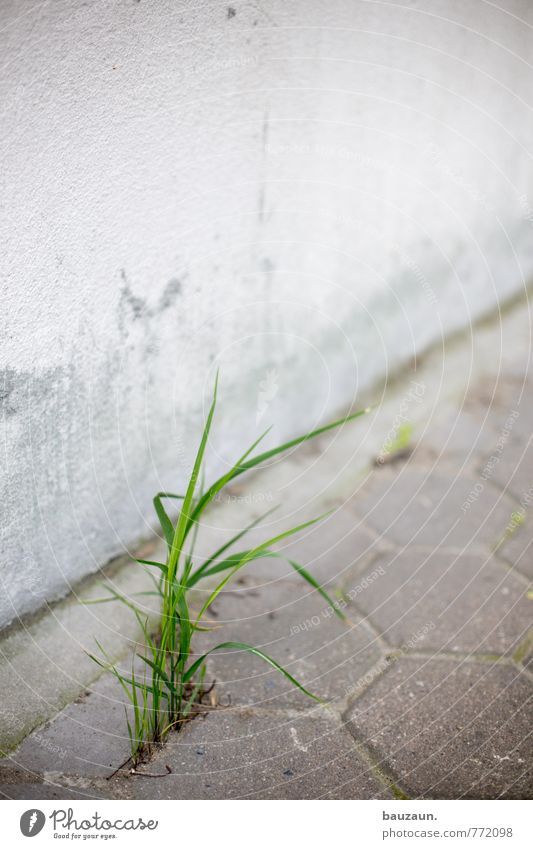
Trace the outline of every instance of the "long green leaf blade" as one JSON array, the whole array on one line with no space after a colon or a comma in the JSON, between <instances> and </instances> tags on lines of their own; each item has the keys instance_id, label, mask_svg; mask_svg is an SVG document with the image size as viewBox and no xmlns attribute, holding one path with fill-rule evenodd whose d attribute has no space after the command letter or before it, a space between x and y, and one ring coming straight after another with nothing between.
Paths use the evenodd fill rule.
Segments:
<instances>
[{"instance_id":1,"label":"long green leaf blade","mask_svg":"<svg viewBox=\"0 0 533 849\"><path fill-rule=\"evenodd\" d=\"M179 646L180 660L187 659L190 653L190 645L192 630L192 625L190 621L190 616L185 594L183 593L179 596L177 601L180 619L180 641Z\"/></svg>"},{"instance_id":2,"label":"long green leaf blade","mask_svg":"<svg viewBox=\"0 0 533 849\"><path fill-rule=\"evenodd\" d=\"M271 428L268 428L243 454L230 469L227 473L213 483L211 487L200 497L198 503L203 505L199 512L200 514L219 492L235 475L235 470L241 467L246 459L269 432ZM196 508L187 525L185 536L189 533L191 525L197 524L195 515Z\"/></svg>"},{"instance_id":3,"label":"long green leaf blade","mask_svg":"<svg viewBox=\"0 0 533 849\"><path fill-rule=\"evenodd\" d=\"M209 493L214 487L219 487L223 479L225 485L235 478L275 456L320 435L356 419L369 412L371 408L366 408L355 413L320 427L301 436L288 441L257 456L239 465L234 466L231 473L231 476L227 475L215 482L202 498L200 498L191 516L191 520L195 521L202 512L209 500Z\"/></svg>"},{"instance_id":4,"label":"long green leaf blade","mask_svg":"<svg viewBox=\"0 0 533 849\"><path fill-rule=\"evenodd\" d=\"M145 663L153 669L161 678L165 683L172 694L177 696L178 695L176 690L168 677L161 664L157 664L157 663L142 655L138 654L137 656Z\"/></svg>"},{"instance_id":5,"label":"long green leaf blade","mask_svg":"<svg viewBox=\"0 0 533 849\"><path fill-rule=\"evenodd\" d=\"M218 377L217 371L212 402L195 460L192 473L188 484L176 528L172 538L168 570L168 578L172 582L174 578L178 559L185 537L187 527L190 527L190 512L197 481L199 476L215 410L217 397Z\"/></svg>"},{"instance_id":6,"label":"long green leaf blade","mask_svg":"<svg viewBox=\"0 0 533 849\"><path fill-rule=\"evenodd\" d=\"M279 509L277 505L254 520L225 543L210 556L190 577L187 583L189 588L195 585L205 573L208 568L232 545L241 539L247 533L274 512Z\"/></svg>"},{"instance_id":7,"label":"long green leaf blade","mask_svg":"<svg viewBox=\"0 0 533 849\"><path fill-rule=\"evenodd\" d=\"M136 562L144 565L157 567L157 568L166 573L167 568L166 564L160 563L160 562L142 559L136 559L135 563Z\"/></svg>"},{"instance_id":8,"label":"long green leaf blade","mask_svg":"<svg viewBox=\"0 0 533 849\"><path fill-rule=\"evenodd\" d=\"M153 504L166 542L168 547L171 547L174 534L174 526L163 505L161 499L163 493L158 493L153 499Z\"/></svg>"},{"instance_id":9,"label":"long green leaf blade","mask_svg":"<svg viewBox=\"0 0 533 849\"><path fill-rule=\"evenodd\" d=\"M197 670L210 654L214 652L226 649L233 649L246 651L257 656L269 664L288 679L291 683L311 698L318 702L323 703L323 700L309 691L278 663L260 650L250 645L241 642L229 641L220 644L211 649L195 661L184 674L183 678L185 682L191 679Z\"/></svg>"},{"instance_id":10,"label":"long green leaf blade","mask_svg":"<svg viewBox=\"0 0 533 849\"><path fill-rule=\"evenodd\" d=\"M257 556L261 556L262 552L269 548L276 543L322 520L326 516L332 512L328 511L327 513L292 528L275 536L258 546L243 553L241 558L229 573L218 585L213 591L203 606L195 622L195 626L198 624L206 610L219 594L235 573L241 569L248 562L254 560Z\"/></svg>"},{"instance_id":11,"label":"long green leaf blade","mask_svg":"<svg viewBox=\"0 0 533 849\"><path fill-rule=\"evenodd\" d=\"M192 588L200 579L209 577L215 574L234 568L246 554L254 550L249 548L248 550L236 553L212 566L208 569L201 573L199 571L192 575L188 583L188 588ZM258 559L263 557L276 556L274 552L264 552L256 555L253 559Z\"/></svg>"},{"instance_id":12,"label":"long green leaf blade","mask_svg":"<svg viewBox=\"0 0 533 849\"><path fill-rule=\"evenodd\" d=\"M304 567L292 560L288 559L287 561L291 567L320 594L328 603L336 614L342 621L346 620L344 613L340 610L338 606L324 588L318 582Z\"/></svg>"}]
</instances>

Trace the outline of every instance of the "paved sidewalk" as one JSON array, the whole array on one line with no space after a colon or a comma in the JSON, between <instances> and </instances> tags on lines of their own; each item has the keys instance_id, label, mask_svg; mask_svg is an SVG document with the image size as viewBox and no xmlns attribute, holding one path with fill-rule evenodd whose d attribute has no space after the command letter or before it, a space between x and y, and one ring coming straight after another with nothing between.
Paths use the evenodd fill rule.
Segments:
<instances>
[{"instance_id":1,"label":"paved sidewalk","mask_svg":"<svg viewBox=\"0 0 533 849\"><path fill-rule=\"evenodd\" d=\"M219 626L215 640L244 640L264 649L329 704L317 707L262 662L238 651L212 657L208 672L216 681L217 706L184 727L133 776L124 771L107 778L128 755L121 693L106 675L48 724L32 733L0 766L0 792L7 798L76 798L99 797L149 798L533 798L533 656L531 580L533 576L533 379L524 358L516 357L500 371L479 375L462 396L441 406L430 428L416 436L408 450L355 481L349 499L337 497L335 514L285 550L310 568L344 606L349 625L335 617L322 598L283 565L266 560L254 564L246 577L217 601L213 613Z\"/></svg>"}]
</instances>

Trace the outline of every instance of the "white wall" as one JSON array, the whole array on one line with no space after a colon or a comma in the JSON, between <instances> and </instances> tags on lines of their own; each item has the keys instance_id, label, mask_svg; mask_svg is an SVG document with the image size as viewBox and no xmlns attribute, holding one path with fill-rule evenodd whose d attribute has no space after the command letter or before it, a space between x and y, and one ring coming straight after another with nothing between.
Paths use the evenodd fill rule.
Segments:
<instances>
[{"instance_id":1,"label":"white wall","mask_svg":"<svg viewBox=\"0 0 533 849\"><path fill-rule=\"evenodd\" d=\"M2 324L0 398L3 434L1 497L3 508L0 625L67 591L71 584L150 531L152 491L182 486L217 363L222 366L222 404L211 467L220 466L249 438L274 421L275 438L306 428L350 402L358 391L451 330L496 307L528 282L532 272L533 6L528 0L504 0L497 5L479 0L328 0L103 2L4 0L0 13L2 153Z\"/></svg>"}]
</instances>

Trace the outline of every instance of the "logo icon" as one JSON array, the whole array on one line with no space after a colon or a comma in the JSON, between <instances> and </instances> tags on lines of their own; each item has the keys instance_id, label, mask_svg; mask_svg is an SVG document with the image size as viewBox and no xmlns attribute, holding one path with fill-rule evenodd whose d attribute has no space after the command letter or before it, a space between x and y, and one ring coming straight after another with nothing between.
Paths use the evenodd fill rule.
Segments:
<instances>
[{"instance_id":1,"label":"logo icon","mask_svg":"<svg viewBox=\"0 0 533 849\"><path fill-rule=\"evenodd\" d=\"M41 810L35 809L30 809L23 813L20 819L20 828L23 835L27 837L32 837L38 834L44 826L46 819L45 815Z\"/></svg>"}]
</instances>

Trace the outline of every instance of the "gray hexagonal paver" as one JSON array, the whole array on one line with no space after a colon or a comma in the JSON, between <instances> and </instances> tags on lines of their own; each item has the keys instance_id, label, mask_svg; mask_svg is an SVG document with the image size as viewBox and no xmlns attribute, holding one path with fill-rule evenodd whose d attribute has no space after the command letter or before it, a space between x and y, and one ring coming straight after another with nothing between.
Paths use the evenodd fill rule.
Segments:
<instances>
[{"instance_id":1,"label":"gray hexagonal paver","mask_svg":"<svg viewBox=\"0 0 533 849\"><path fill-rule=\"evenodd\" d=\"M492 545L503 531L516 507L515 501L492 486L471 475L459 474L453 471L411 464L404 467L396 474L383 470L375 474L357 500L357 509L362 517L388 539L400 545L426 545L435 548L443 546L459 549L475 545Z\"/></svg>"},{"instance_id":2,"label":"gray hexagonal paver","mask_svg":"<svg viewBox=\"0 0 533 849\"><path fill-rule=\"evenodd\" d=\"M43 782L41 783L26 783L0 784L0 798L8 800L51 800L55 799L62 800L84 800L96 798L108 798L109 794L102 793L99 796L97 791L91 788L85 792L67 787L63 785L54 783Z\"/></svg>"},{"instance_id":3,"label":"gray hexagonal paver","mask_svg":"<svg viewBox=\"0 0 533 849\"><path fill-rule=\"evenodd\" d=\"M519 438L511 438L497 457L498 462L494 466L492 478L501 488L506 490L520 502L526 497L530 502L533 498L533 442L524 443ZM491 462L489 457L486 462Z\"/></svg>"},{"instance_id":4,"label":"gray hexagonal paver","mask_svg":"<svg viewBox=\"0 0 533 849\"><path fill-rule=\"evenodd\" d=\"M490 450L497 437L497 431L491 419L487 416L484 407L466 410L450 404L445 410L440 410L426 423L424 432L416 448L416 460L420 460L422 454L427 452L427 457L442 459L453 462L456 466L469 463L476 462L480 456Z\"/></svg>"},{"instance_id":5,"label":"gray hexagonal paver","mask_svg":"<svg viewBox=\"0 0 533 849\"><path fill-rule=\"evenodd\" d=\"M533 798L533 739L531 728L533 689L531 682L513 667L502 664L462 663L441 659L425 659L404 657L390 665L390 669L356 701L349 713L349 724L357 738L371 748L381 764L393 772L409 795L418 798Z\"/></svg>"},{"instance_id":6,"label":"gray hexagonal paver","mask_svg":"<svg viewBox=\"0 0 533 849\"><path fill-rule=\"evenodd\" d=\"M533 579L533 504L527 512L517 511L522 517L519 524L511 519L508 526L509 532L504 537L497 550L498 555L514 566L526 576Z\"/></svg>"},{"instance_id":7,"label":"gray hexagonal paver","mask_svg":"<svg viewBox=\"0 0 533 849\"><path fill-rule=\"evenodd\" d=\"M288 540L282 550L284 555L304 565L318 580L329 584L339 582L348 569L362 565L381 550L374 537L362 524L354 512L352 501L318 524L310 527L299 539Z\"/></svg>"},{"instance_id":8,"label":"gray hexagonal paver","mask_svg":"<svg viewBox=\"0 0 533 849\"><path fill-rule=\"evenodd\" d=\"M385 555L352 580L353 586L363 587L353 600L380 629L388 642L396 646L407 645L411 648L495 654L511 653L523 639L531 623L532 605L526 596L526 585L493 557L463 553L421 551L413 547L396 554ZM349 595L352 591L348 582L344 589Z\"/></svg>"},{"instance_id":9,"label":"gray hexagonal paver","mask_svg":"<svg viewBox=\"0 0 533 849\"><path fill-rule=\"evenodd\" d=\"M380 657L381 649L372 630L357 617L348 623L341 622L327 602L317 591L310 591L307 584L278 582L260 590L241 588L223 594L215 603L217 630L198 639L195 644L198 655L216 644L231 640L250 644L268 654L311 691L326 700L342 698L354 684ZM261 659L244 651L227 650L209 656L209 676L216 679L217 692L221 701L244 705L307 707L310 699L291 684L279 673Z\"/></svg>"},{"instance_id":10,"label":"gray hexagonal paver","mask_svg":"<svg viewBox=\"0 0 533 849\"><path fill-rule=\"evenodd\" d=\"M355 514L352 502L348 502L316 524L308 527L294 537L289 537L276 545L276 551L281 555L280 559L260 559L247 565L243 573L252 578L256 585L278 580L299 581L298 577L286 560L291 559L302 565L320 582L333 583L339 581L347 570L355 565L362 565L381 550L376 542L375 535L362 525L360 518ZM265 527L253 530L246 538L245 544L239 543L239 549L257 544L299 522L303 522L313 514L308 511L302 514L294 515L279 522L271 522Z\"/></svg>"},{"instance_id":11,"label":"gray hexagonal paver","mask_svg":"<svg viewBox=\"0 0 533 849\"><path fill-rule=\"evenodd\" d=\"M51 721L28 736L17 750L0 761L0 783L4 771L14 768L28 771L30 779L48 772L60 774L106 777L130 755L130 747L125 718L125 695L120 685L112 675L106 674L94 684L90 693L68 706Z\"/></svg>"},{"instance_id":12,"label":"gray hexagonal paver","mask_svg":"<svg viewBox=\"0 0 533 849\"><path fill-rule=\"evenodd\" d=\"M248 710L220 709L210 714L205 721L196 720L169 738L167 745L144 767L139 768L141 775L132 777L135 797L153 799L221 799L244 798L267 799L310 799L327 798L348 799L391 798L391 793L374 775L368 764L359 757L352 738L338 719L320 709L311 713L281 712L256 712ZM163 775L159 778L142 778L142 772ZM165 775L168 766L173 772Z\"/></svg>"}]
</instances>

